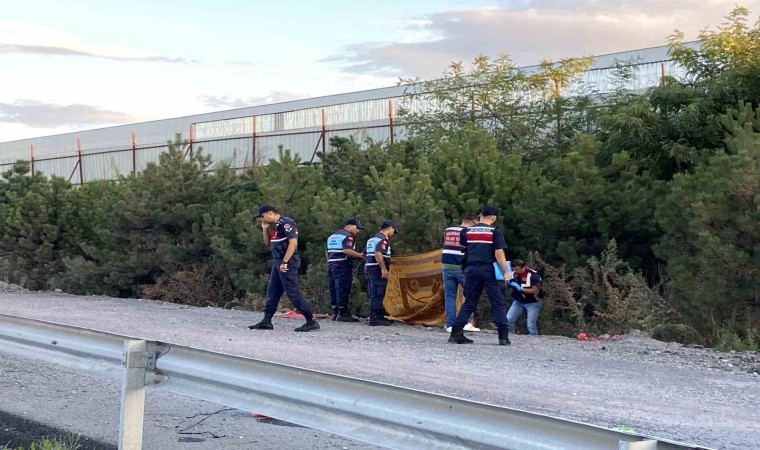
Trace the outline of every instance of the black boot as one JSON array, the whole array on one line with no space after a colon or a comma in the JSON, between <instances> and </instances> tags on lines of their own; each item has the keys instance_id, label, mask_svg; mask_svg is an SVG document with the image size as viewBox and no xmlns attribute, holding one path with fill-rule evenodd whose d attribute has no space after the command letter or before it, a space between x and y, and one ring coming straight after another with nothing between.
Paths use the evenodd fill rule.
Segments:
<instances>
[{"instance_id":1,"label":"black boot","mask_svg":"<svg viewBox=\"0 0 760 450\"><path fill-rule=\"evenodd\" d=\"M338 310L338 314L337 321L342 322L359 322L359 319L351 315L347 307L340 307Z\"/></svg>"},{"instance_id":2,"label":"black boot","mask_svg":"<svg viewBox=\"0 0 760 450\"><path fill-rule=\"evenodd\" d=\"M307 314L303 314L306 320L305 324L295 329L294 331L299 332L306 332L318 330L320 327L317 321L313 317L311 313Z\"/></svg>"},{"instance_id":3,"label":"black boot","mask_svg":"<svg viewBox=\"0 0 760 450\"><path fill-rule=\"evenodd\" d=\"M384 318L382 311L373 311L370 313L369 326L389 326L393 324L393 322L388 320Z\"/></svg>"},{"instance_id":4,"label":"black boot","mask_svg":"<svg viewBox=\"0 0 760 450\"><path fill-rule=\"evenodd\" d=\"M474 342L466 337L465 336L463 330L464 326L453 326L451 334L448 340L449 343L464 344L471 344Z\"/></svg>"},{"instance_id":5,"label":"black boot","mask_svg":"<svg viewBox=\"0 0 760 450\"><path fill-rule=\"evenodd\" d=\"M339 315L339 307L337 306L333 306L332 308L333 312L332 316L332 320L335 321L338 319Z\"/></svg>"},{"instance_id":6,"label":"black boot","mask_svg":"<svg viewBox=\"0 0 760 450\"><path fill-rule=\"evenodd\" d=\"M273 313L265 313L264 318L258 323L254 325L249 326L248 329L269 330L273 330L273 326L271 321L274 315Z\"/></svg>"},{"instance_id":7,"label":"black boot","mask_svg":"<svg viewBox=\"0 0 760 450\"><path fill-rule=\"evenodd\" d=\"M511 345L511 343L508 336L508 330L499 330L498 333L499 345L504 346Z\"/></svg>"}]
</instances>

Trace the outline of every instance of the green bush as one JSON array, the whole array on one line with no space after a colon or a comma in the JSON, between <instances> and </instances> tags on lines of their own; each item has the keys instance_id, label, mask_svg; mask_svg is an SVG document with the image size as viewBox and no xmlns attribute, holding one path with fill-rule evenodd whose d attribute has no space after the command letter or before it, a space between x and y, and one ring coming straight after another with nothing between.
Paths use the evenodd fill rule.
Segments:
<instances>
[{"instance_id":1,"label":"green bush","mask_svg":"<svg viewBox=\"0 0 760 450\"><path fill-rule=\"evenodd\" d=\"M666 342L677 342L683 344L704 344L704 340L694 327L684 324L661 324L654 327L651 333L652 338Z\"/></svg>"},{"instance_id":2,"label":"green bush","mask_svg":"<svg viewBox=\"0 0 760 450\"><path fill-rule=\"evenodd\" d=\"M717 339L715 343L715 349L722 351L760 351L760 328L749 328L745 330L740 329L734 324L731 323L722 325L717 334Z\"/></svg>"}]
</instances>

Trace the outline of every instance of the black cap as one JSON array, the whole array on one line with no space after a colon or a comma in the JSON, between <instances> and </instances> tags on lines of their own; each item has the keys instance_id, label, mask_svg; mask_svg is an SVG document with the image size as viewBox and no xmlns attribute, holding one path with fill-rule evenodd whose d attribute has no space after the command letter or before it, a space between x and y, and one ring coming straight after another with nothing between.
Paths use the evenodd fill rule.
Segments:
<instances>
[{"instance_id":1,"label":"black cap","mask_svg":"<svg viewBox=\"0 0 760 450\"><path fill-rule=\"evenodd\" d=\"M485 205L481 210L481 215L484 216L499 216L499 211L496 207L489 205Z\"/></svg>"},{"instance_id":2,"label":"black cap","mask_svg":"<svg viewBox=\"0 0 760 450\"><path fill-rule=\"evenodd\" d=\"M391 227L395 228L394 229L394 234L398 234L398 228L394 221L388 220L384 220L386 221L383 221L380 227L381 230Z\"/></svg>"},{"instance_id":3,"label":"black cap","mask_svg":"<svg viewBox=\"0 0 760 450\"><path fill-rule=\"evenodd\" d=\"M258 218L262 217L264 213L271 212L277 212L277 210L274 206L270 205L263 205L259 207L258 214L253 218Z\"/></svg>"},{"instance_id":4,"label":"black cap","mask_svg":"<svg viewBox=\"0 0 760 450\"><path fill-rule=\"evenodd\" d=\"M363 229L365 228L357 218L350 218L345 222L344 226L350 225L354 225L359 229Z\"/></svg>"}]
</instances>

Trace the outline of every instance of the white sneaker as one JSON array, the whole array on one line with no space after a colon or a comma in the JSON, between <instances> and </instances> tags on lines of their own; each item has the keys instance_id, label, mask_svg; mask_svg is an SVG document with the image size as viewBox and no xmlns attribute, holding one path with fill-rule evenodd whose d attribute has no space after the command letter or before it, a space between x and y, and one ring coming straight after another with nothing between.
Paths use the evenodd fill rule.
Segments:
<instances>
[{"instance_id":1,"label":"white sneaker","mask_svg":"<svg viewBox=\"0 0 760 450\"><path fill-rule=\"evenodd\" d=\"M464 331L477 332L481 331L480 328L474 327L471 323L467 323L464 327Z\"/></svg>"},{"instance_id":2,"label":"white sneaker","mask_svg":"<svg viewBox=\"0 0 760 450\"><path fill-rule=\"evenodd\" d=\"M447 333L451 333L452 331L452 327L446 327L445 330Z\"/></svg>"}]
</instances>

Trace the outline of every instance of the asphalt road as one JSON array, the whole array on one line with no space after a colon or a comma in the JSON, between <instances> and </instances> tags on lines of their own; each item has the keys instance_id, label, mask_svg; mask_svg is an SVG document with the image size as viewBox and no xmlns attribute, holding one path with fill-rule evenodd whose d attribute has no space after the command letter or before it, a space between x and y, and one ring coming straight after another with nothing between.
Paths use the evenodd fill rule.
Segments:
<instances>
[{"instance_id":1,"label":"asphalt road","mask_svg":"<svg viewBox=\"0 0 760 450\"><path fill-rule=\"evenodd\" d=\"M756 353L729 354L655 341L641 334L630 334L615 342L582 342L569 338L513 336L511 347L498 347L495 334L473 333L476 344L469 346L448 345L443 331L403 325L372 328L363 323L349 324L322 321L322 329L314 333L293 333L301 321L275 318L275 331L250 331L246 326L259 320L262 314L213 308L194 308L145 300L84 297L47 293L0 293L0 312L180 344L392 384L551 415L610 428L623 427L644 434L721 449L760 449L760 356ZM36 420L112 442L116 431L118 392L116 383L38 363L16 361L3 355L0 367L0 410L17 415L30 415ZM304 428L256 422L246 411L221 411L198 426L199 448L374 448ZM177 431L192 424L192 415L215 412L220 407L162 392L149 392L146 409L146 442L160 442L147 448L184 448ZM221 441L205 431L226 437Z\"/></svg>"}]
</instances>

